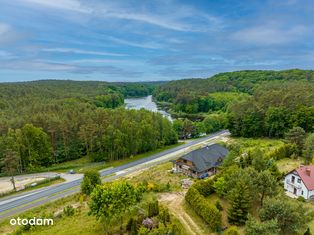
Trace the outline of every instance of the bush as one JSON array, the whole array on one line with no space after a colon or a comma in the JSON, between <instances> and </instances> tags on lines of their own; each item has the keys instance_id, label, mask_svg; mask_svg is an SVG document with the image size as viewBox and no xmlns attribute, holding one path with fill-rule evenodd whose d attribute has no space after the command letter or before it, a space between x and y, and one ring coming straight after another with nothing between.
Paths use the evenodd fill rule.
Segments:
<instances>
[{"instance_id":1,"label":"bush","mask_svg":"<svg viewBox=\"0 0 314 235\"><path fill-rule=\"evenodd\" d=\"M154 201L149 203L148 206L148 217L153 217L158 215L159 213L159 208L158 201L156 200Z\"/></svg>"},{"instance_id":2,"label":"bush","mask_svg":"<svg viewBox=\"0 0 314 235\"><path fill-rule=\"evenodd\" d=\"M192 187L194 187L201 195L205 197L209 196L213 193L215 192L214 187L213 188L214 181L210 179L206 179L208 180L200 180L195 183L194 183Z\"/></svg>"},{"instance_id":3,"label":"bush","mask_svg":"<svg viewBox=\"0 0 314 235\"><path fill-rule=\"evenodd\" d=\"M311 235L313 233L310 232L310 228L307 228L306 233L305 231L304 235Z\"/></svg>"},{"instance_id":4,"label":"bush","mask_svg":"<svg viewBox=\"0 0 314 235\"><path fill-rule=\"evenodd\" d=\"M213 230L216 231L220 230L222 223L222 216L220 212L215 206L211 204L207 201L206 200L195 187L190 187L185 197L185 200L190 204L192 208L199 216L203 218L206 223L208 223L209 227Z\"/></svg>"},{"instance_id":5,"label":"bush","mask_svg":"<svg viewBox=\"0 0 314 235\"><path fill-rule=\"evenodd\" d=\"M305 202L306 201L304 197L300 196L296 199L301 202Z\"/></svg>"},{"instance_id":6,"label":"bush","mask_svg":"<svg viewBox=\"0 0 314 235\"><path fill-rule=\"evenodd\" d=\"M126 229L128 232L129 230L129 234L132 235L137 235L137 220L133 218L130 218L127 224Z\"/></svg>"},{"instance_id":7,"label":"bush","mask_svg":"<svg viewBox=\"0 0 314 235\"><path fill-rule=\"evenodd\" d=\"M268 157L271 158L278 160L285 158L291 158L292 155L296 153L296 145L294 144L285 144L281 146L268 154Z\"/></svg>"},{"instance_id":8,"label":"bush","mask_svg":"<svg viewBox=\"0 0 314 235\"><path fill-rule=\"evenodd\" d=\"M223 209L223 208L219 200L218 199L215 203L215 207L220 211L224 210Z\"/></svg>"},{"instance_id":9,"label":"bush","mask_svg":"<svg viewBox=\"0 0 314 235\"><path fill-rule=\"evenodd\" d=\"M84 175L83 181L82 181L81 185L81 189L82 193L87 194L85 195L90 195L93 190L96 186L97 185L101 184L101 181L99 172L94 170L88 170Z\"/></svg>"},{"instance_id":10,"label":"bush","mask_svg":"<svg viewBox=\"0 0 314 235\"><path fill-rule=\"evenodd\" d=\"M159 216L158 216L160 221L165 225L170 222L170 214L168 208L163 206L160 206L159 211Z\"/></svg>"},{"instance_id":11,"label":"bush","mask_svg":"<svg viewBox=\"0 0 314 235\"><path fill-rule=\"evenodd\" d=\"M63 212L66 216L70 216L74 215L75 211L75 210L72 205L67 205L69 206L64 207Z\"/></svg>"},{"instance_id":12,"label":"bush","mask_svg":"<svg viewBox=\"0 0 314 235\"><path fill-rule=\"evenodd\" d=\"M236 226L232 226L226 230L224 234L227 235L240 235L240 234Z\"/></svg>"}]
</instances>

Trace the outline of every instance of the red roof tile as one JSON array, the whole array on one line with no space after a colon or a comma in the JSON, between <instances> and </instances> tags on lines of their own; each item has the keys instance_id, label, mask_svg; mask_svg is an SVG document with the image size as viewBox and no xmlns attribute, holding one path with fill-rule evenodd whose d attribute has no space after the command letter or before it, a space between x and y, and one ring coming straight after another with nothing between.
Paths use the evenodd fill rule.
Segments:
<instances>
[{"instance_id":1,"label":"red roof tile","mask_svg":"<svg viewBox=\"0 0 314 235\"><path fill-rule=\"evenodd\" d=\"M300 177L307 188L309 190L314 190L314 165L309 165L311 166L302 166L296 169L297 172Z\"/></svg>"}]
</instances>

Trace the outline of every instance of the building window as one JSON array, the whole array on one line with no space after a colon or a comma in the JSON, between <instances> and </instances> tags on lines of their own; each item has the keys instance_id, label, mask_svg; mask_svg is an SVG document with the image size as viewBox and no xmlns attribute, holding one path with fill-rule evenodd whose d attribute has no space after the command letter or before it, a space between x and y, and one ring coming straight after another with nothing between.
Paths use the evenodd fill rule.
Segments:
<instances>
[{"instance_id":1,"label":"building window","mask_svg":"<svg viewBox=\"0 0 314 235\"><path fill-rule=\"evenodd\" d=\"M303 193L303 189L301 192L301 195L303 195L304 191Z\"/></svg>"},{"instance_id":2,"label":"building window","mask_svg":"<svg viewBox=\"0 0 314 235\"><path fill-rule=\"evenodd\" d=\"M300 183L301 183L301 179L297 179L297 182Z\"/></svg>"},{"instance_id":3,"label":"building window","mask_svg":"<svg viewBox=\"0 0 314 235\"><path fill-rule=\"evenodd\" d=\"M293 184L295 181L295 176L292 176L291 180Z\"/></svg>"}]
</instances>

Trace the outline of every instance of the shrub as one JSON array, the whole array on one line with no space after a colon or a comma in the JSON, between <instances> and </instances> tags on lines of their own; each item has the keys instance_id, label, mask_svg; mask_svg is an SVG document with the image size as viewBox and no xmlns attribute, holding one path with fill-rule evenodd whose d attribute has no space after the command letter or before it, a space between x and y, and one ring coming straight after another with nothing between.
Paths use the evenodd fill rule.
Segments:
<instances>
[{"instance_id":1,"label":"shrub","mask_svg":"<svg viewBox=\"0 0 314 235\"><path fill-rule=\"evenodd\" d=\"M159 211L159 219L165 226L169 221L170 223L170 214L168 208L163 206L160 206Z\"/></svg>"},{"instance_id":2,"label":"shrub","mask_svg":"<svg viewBox=\"0 0 314 235\"><path fill-rule=\"evenodd\" d=\"M226 230L224 234L227 235L240 235L240 234L236 226L232 226Z\"/></svg>"},{"instance_id":3,"label":"shrub","mask_svg":"<svg viewBox=\"0 0 314 235\"><path fill-rule=\"evenodd\" d=\"M249 215L245 227L245 234L248 235L276 235L278 234L280 230L278 226L277 220L272 220L264 221L262 222L254 218L253 216Z\"/></svg>"},{"instance_id":4,"label":"shrub","mask_svg":"<svg viewBox=\"0 0 314 235\"><path fill-rule=\"evenodd\" d=\"M129 234L132 235L137 235L137 220L133 218L130 218L127 224L126 229L128 232L129 230Z\"/></svg>"},{"instance_id":5,"label":"shrub","mask_svg":"<svg viewBox=\"0 0 314 235\"><path fill-rule=\"evenodd\" d=\"M278 160L285 158L289 158L294 154L296 153L296 145L294 144L285 144L283 145L269 153L268 156L270 158L272 158Z\"/></svg>"},{"instance_id":6,"label":"shrub","mask_svg":"<svg viewBox=\"0 0 314 235\"><path fill-rule=\"evenodd\" d=\"M82 193L87 194L85 195L90 195L93 190L96 186L97 185L101 184L101 181L99 172L94 170L88 170L84 175L83 182L82 180L81 187Z\"/></svg>"},{"instance_id":7,"label":"shrub","mask_svg":"<svg viewBox=\"0 0 314 235\"><path fill-rule=\"evenodd\" d=\"M148 206L148 217L153 217L158 215L159 213L159 208L158 201L156 200L154 201L149 203Z\"/></svg>"},{"instance_id":8,"label":"shrub","mask_svg":"<svg viewBox=\"0 0 314 235\"><path fill-rule=\"evenodd\" d=\"M208 223L209 226L212 230L217 231L221 228L222 222L222 217L220 212L215 206L211 204L207 201L206 200L195 187L190 187L185 197L185 200L190 204L193 209L199 216L203 218L206 223Z\"/></svg>"},{"instance_id":9,"label":"shrub","mask_svg":"<svg viewBox=\"0 0 314 235\"><path fill-rule=\"evenodd\" d=\"M75 210L72 205L67 205L69 206L64 207L63 212L66 216L70 216L74 215L75 211Z\"/></svg>"},{"instance_id":10,"label":"shrub","mask_svg":"<svg viewBox=\"0 0 314 235\"><path fill-rule=\"evenodd\" d=\"M219 200L218 199L215 203L215 207L220 211L224 210L223 209L223 208Z\"/></svg>"},{"instance_id":11,"label":"shrub","mask_svg":"<svg viewBox=\"0 0 314 235\"><path fill-rule=\"evenodd\" d=\"M203 196L206 197L210 195L215 192L214 187L213 188L214 181L210 179L206 179L208 180L200 180L193 184L193 188L194 186L198 192Z\"/></svg>"},{"instance_id":12,"label":"shrub","mask_svg":"<svg viewBox=\"0 0 314 235\"><path fill-rule=\"evenodd\" d=\"M310 232L310 228L307 228L306 233L305 231L304 235L311 235L313 233Z\"/></svg>"},{"instance_id":13,"label":"shrub","mask_svg":"<svg viewBox=\"0 0 314 235\"><path fill-rule=\"evenodd\" d=\"M301 202L305 202L306 201L304 197L300 196L296 199Z\"/></svg>"}]
</instances>

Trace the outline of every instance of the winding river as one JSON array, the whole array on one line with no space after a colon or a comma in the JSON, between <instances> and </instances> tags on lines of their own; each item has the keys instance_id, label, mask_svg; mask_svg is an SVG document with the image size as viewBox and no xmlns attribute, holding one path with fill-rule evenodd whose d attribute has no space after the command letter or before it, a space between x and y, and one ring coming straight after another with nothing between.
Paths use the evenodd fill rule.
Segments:
<instances>
[{"instance_id":1,"label":"winding river","mask_svg":"<svg viewBox=\"0 0 314 235\"><path fill-rule=\"evenodd\" d=\"M157 105L152 99L152 95L150 95L150 96L138 98L133 98L125 99L124 101L127 109L134 109L138 110L143 108L150 111L154 112L158 112L162 114L163 116L168 118L171 122L172 120L170 114L163 110L158 109Z\"/></svg>"}]
</instances>

